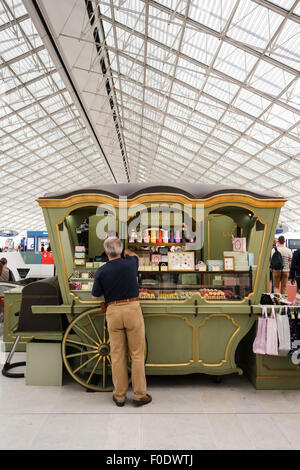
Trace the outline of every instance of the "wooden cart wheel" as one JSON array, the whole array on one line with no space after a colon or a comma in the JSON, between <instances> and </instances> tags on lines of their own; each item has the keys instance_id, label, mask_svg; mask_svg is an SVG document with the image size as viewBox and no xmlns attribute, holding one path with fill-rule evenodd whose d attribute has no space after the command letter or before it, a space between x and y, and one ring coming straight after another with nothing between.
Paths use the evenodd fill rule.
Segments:
<instances>
[{"instance_id":1,"label":"wooden cart wheel","mask_svg":"<svg viewBox=\"0 0 300 470\"><path fill-rule=\"evenodd\" d=\"M110 343L107 327L104 314L101 309L95 308L82 313L71 322L64 335L62 343L62 354L65 366L73 379L88 390L99 391L113 391L111 368ZM128 371L131 372L131 359L128 352ZM147 355L147 343L146 341L145 356L145 362ZM127 382L131 382L130 376Z\"/></svg>"},{"instance_id":2,"label":"wooden cart wheel","mask_svg":"<svg viewBox=\"0 0 300 470\"><path fill-rule=\"evenodd\" d=\"M95 391L113 391L111 372L110 342L106 325L104 313L99 308L95 308L82 313L71 322L64 335L62 343L62 354L65 366L74 380L87 389Z\"/></svg>"}]
</instances>

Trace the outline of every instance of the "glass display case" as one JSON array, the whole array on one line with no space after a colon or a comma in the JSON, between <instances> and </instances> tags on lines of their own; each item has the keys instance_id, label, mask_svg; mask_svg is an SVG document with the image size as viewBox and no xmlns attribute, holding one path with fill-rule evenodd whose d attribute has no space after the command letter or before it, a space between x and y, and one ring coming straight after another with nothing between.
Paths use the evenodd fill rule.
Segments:
<instances>
[{"instance_id":1,"label":"glass display case","mask_svg":"<svg viewBox=\"0 0 300 470\"><path fill-rule=\"evenodd\" d=\"M90 298L96 271L107 261L103 246L104 240L96 235L100 223L104 228L104 219L108 217L105 227L108 231L110 218L112 218L113 234L125 233L123 240L124 247L134 252L139 258L138 278L140 299L146 302L185 302L197 294L203 302L241 302L253 295L258 272L261 268L261 263L267 227L256 213L248 208L226 205L208 212L205 216L201 213L198 219L192 209L189 214L183 204L177 204L175 208L171 206L151 204L137 211L134 216L120 222L108 206L106 214L97 215L97 207L88 207L76 209L68 214L65 220L65 226L60 229L68 240L71 256L66 259L69 293L86 302ZM151 226L151 218L156 220L156 227Z\"/></svg>"}]
</instances>

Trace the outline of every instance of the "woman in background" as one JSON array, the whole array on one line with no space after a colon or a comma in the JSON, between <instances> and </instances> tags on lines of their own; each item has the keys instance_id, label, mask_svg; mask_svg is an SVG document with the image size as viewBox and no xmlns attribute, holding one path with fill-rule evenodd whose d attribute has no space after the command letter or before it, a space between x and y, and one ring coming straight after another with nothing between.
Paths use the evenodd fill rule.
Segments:
<instances>
[{"instance_id":1,"label":"woman in background","mask_svg":"<svg viewBox=\"0 0 300 470\"><path fill-rule=\"evenodd\" d=\"M15 279L14 275L7 265L7 259L5 258L1 258L0 261L0 281L9 282L16 282Z\"/></svg>"}]
</instances>

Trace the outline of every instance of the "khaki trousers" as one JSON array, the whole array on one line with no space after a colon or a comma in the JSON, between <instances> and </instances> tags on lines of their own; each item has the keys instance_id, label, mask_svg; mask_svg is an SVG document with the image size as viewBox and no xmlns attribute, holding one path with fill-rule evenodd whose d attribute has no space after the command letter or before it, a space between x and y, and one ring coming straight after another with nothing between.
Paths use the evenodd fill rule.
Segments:
<instances>
[{"instance_id":1,"label":"khaki trousers","mask_svg":"<svg viewBox=\"0 0 300 470\"><path fill-rule=\"evenodd\" d=\"M106 317L110 340L112 368L112 378L114 386L114 395L117 400L121 402L125 400L128 384L127 343L131 360L131 369L132 387L134 394L134 399L140 399L146 395L145 360L145 331L143 315L140 305L137 301L109 305L106 313Z\"/></svg>"},{"instance_id":2,"label":"khaki trousers","mask_svg":"<svg viewBox=\"0 0 300 470\"><path fill-rule=\"evenodd\" d=\"M286 290L288 278L289 276L289 272L279 271L272 270L273 276L274 292L277 293L286 294ZM281 284L281 289L280 286L280 282Z\"/></svg>"}]
</instances>

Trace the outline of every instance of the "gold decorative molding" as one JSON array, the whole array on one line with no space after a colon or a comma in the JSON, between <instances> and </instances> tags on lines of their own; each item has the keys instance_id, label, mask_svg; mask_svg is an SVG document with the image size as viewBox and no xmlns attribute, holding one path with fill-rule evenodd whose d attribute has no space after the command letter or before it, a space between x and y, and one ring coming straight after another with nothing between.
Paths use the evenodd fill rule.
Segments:
<instances>
[{"instance_id":1,"label":"gold decorative molding","mask_svg":"<svg viewBox=\"0 0 300 470\"><path fill-rule=\"evenodd\" d=\"M139 195L132 199L126 199L127 206L130 207L138 203L165 202L170 202L187 203L193 206L197 204L203 204L205 208L216 204L227 203L244 203L259 208L274 207L282 207L286 201L285 199L278 199L274 198L266 199L261 199L250 195L231 193L221 194L202 199L193 199L181 194L173 193L150 193ZM104 204L106 203L115 206L119 206L119 200L118 196L114 197L99 193L88 193L84 194L78 194L64 198L59 199L57 198L41 198L37 199L39 206L45 208L63 208L78 204L85 203L85 204L98 202Z\"/></svg>"},{"instance_id":2,"label":"gold decorative molding","mask_svg":"<svg viewBox=\"0 0 300 470\"><path fill-rule=\"evenodd\" d=\"M211 314L205 318L197 328L197 354L198 362L199 362L205 367L220 367L225 363L227 362L228 358L228 354L230 346L234 338L237 334L239 331L241 327L240 326L230 315L226 314ZM215 317L224 317L231 321L237 328L236 329L231 336L225 348L225 357L218 363L214 364L210 363L206 363L201 359L200 358L200 328L201 328L205 325L207 321Z\"/></svg>"},{"instance_id":3,"label":"gold decorative molding","mask_svg":"<svg viewBox=\"0 0 300 470\"><path fill-rule=\"evenodd\" d=\"M252 207L245 207L245 205L239 204L235 204L234 207L241 207L250 210L261 223L264 227L263 236L257 265L257 269L255 275L255 280L254 285L252 281L252 292L249 293L249 295L240 301L232 301L228 302L224 301L214 301L214 303L226 304L231 303L238 304L247 303L248 299L252 297L256 291L257 284L258 282L259 274L261 270L261 261L265 248L265 241L267 233L268 224L262 220L260 216L254 211ZM208 259L210 259L210 220L208 219ZM211 215L213 216L218 214L213 214L209 212L204 216L208 218ZM217 208L228 206L227 204L223 204ZM207 303L209 302L205 300ZM252 274L253 276L253 271ZM253 277L252 280L253 282Z\"/></svg>"},{"instance_id":4,"label":"gold decorative molding","mask_svg":"<svg viewBox=\"0 0 300 470\"><path fill-rule=\"evenodd\" d=\"M144 318L155 317L173 317L178 318L185 321L185 322L188 326L192 328L192 359L185 363L167 364L157 364L145 363L145 367L174 367L189 366L195 362L195 327L192 323L191 324L187 318L182 316L183 315L169 314L146 314L145 313Z\"/></svg>"}]
</instances>

